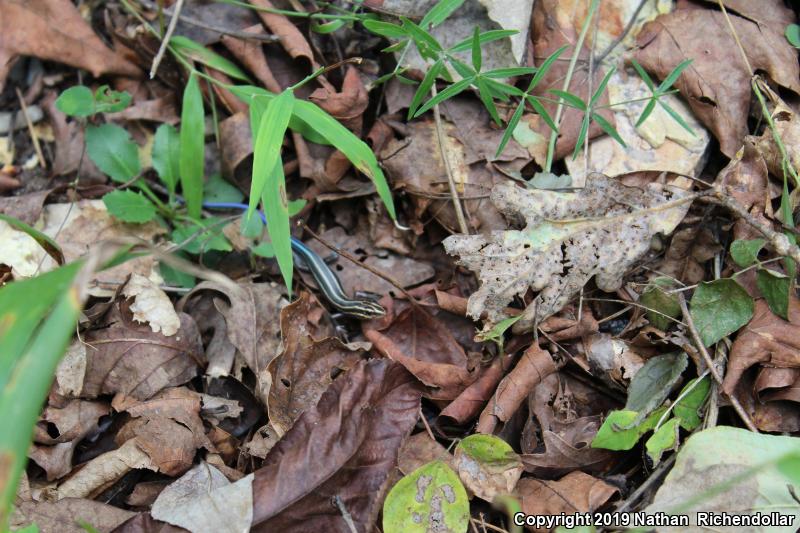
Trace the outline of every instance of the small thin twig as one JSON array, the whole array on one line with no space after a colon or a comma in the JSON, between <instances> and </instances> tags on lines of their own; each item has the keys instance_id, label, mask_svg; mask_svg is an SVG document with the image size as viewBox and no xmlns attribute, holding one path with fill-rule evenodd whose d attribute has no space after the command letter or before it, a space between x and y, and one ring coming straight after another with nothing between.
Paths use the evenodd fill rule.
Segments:
<instances>
[{"instance_id":1,"label":"small thin twig","mask_svg":"<svg viewBox=\"0 0 800 533\"><path fill-rule=\"evenodd\" d=\"M28 112L28 109L23 96L18 87L15 87L16 91L24 118L39 162L39 166L44 169L47 168L45 159L41 149L38 137L34 129L33 123Z\"/></svg>"},{"instance_id":2,"label":"small thin twig","mask_svg":"<svg viewBox=\"0 0 800 533\"><path fill-rule=\"evenodd\" d=\"M276 42L280 40L278 36L272 34L260 33L255 33L243 31L232 30L208 24L200 20L183 14L179 14L180 21L193 26L224 35L245 40L253 40L265 42ZM137 0L142 4L149 9L155 9L156 5L151 0ZM175 10L168 8L162 11L168 15L172 15Z\"/></svg>"},{"instance_id":3,"label":"small thin twig","mask_svg":"<svg viewBox=\"0 0 800 533\"><path fill-rule=\"evenodd\" d=\"M727 10L722 0L716 0L723 14L727 24L736 43L744 63L752 79L754 72L751 65L737 33L727 12Z\"/></svg>"},{"instance_id":4,"label":"small thin twig","mask_svg":"<svg viewBox=\"0 0 800 533\"><path fill-rule=\"evenodd\" d=\"M419 415L428 434L430 438L434 441L436 441L435 437L426 419L422 410L422 406L420 404L419 411Z\"/></svg>"},{"instance_id":5,"label":"small thin twig","mask_svg":"<svg viewBox=\"0 0 800 533\"><path fill-rule=\"evenodd\" d=\"M597 64L601 64L604 59L625 39L632 29L637 19L639 14L648 0L641 0L639 4L623 30L618 37L613 40L606 48L595 60Z\"/></svg>"},{"instance_id":6,"label":"small thin twig","mask_svg":"<svg viewBox=\"0 0 800 533\"><path fill-rule=\"evenodd\" d=\"M694 342L716 382L721 386L723 382L723 378L719 373L704 344L689 312L684 295L679 292L678 297L680 306L687 326ZM759 433L757 428L738 400L733 394L729 394L728 397L731 404L749 430Z\"/></svg>"},{"instance_id":7,"label":"small thin twig","mask_svg":"<svg viewBox=\"0 0 800 533\"><path fill-rule=\"evenodd\" d=\"M436 133L440 152L448 180L448 184L459 228L462 234L469 234L468 228L460 201L453 174L448 157L448 152L445 146L445 136L438 103L433 106ZM434 82L431 87L431 92L433 97L437 96L436 85Z\"/></svg>"},{"instance_id":8,"label":"small thin twig","mask_svg":"<svg viewBox=\"0 0 800 533\"><path fill-rule=\"evenodd\" d=\"M161 44L157 53L153 60L149 76L153 79L162 60L178 22L183 5L185 0L177 0L174 7L172 16L166 32L163 37Z\"/></svg>"}]
</instances>

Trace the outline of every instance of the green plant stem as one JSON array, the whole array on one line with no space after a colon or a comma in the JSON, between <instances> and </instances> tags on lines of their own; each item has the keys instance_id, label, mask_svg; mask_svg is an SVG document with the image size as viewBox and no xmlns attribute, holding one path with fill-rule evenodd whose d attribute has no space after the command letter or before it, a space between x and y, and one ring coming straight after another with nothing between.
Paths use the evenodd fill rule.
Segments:
<instances>
[{"instance_id":1,"label":"green plant stem","mask_svg":"<svg viewBox=\"0 0 800 533\"><path fill-rule=\"evenodd\" d=\"M334 20L341 20L359 21L364 18L357 15L338 15L318 13L306 13L288 10L255 6L246 2L235 0L214 0L217 2L241 7L262 12L290 17L311 19ZM330 4L325 3L325 7L331 7Z\"/></svg>"},{"instance_id":2,"label":"green plant stem","mask_svg":"<svg viewBox=\"0 0 800 533\"><path fill-rule=\"evenodd\" d=\"M796 186L800 186L800 178L794 168L788 155L784 144L780 136L777 132L776 126L770 113L763 95L758 86L758 78L754 76L751 83L752 88L758 99L762 110L762 114L767 122L772 134L773 139L778 147L786 167L794 180ZM785 173L783 178L786 179Z\"/></svg>"},{"instance_id":3,"label":"green plant stem","mask_svg":"<svg viewBox=\"0 0 800 533\"><path fill-rule=\"evenodd\" d=\"M599 0L592 0L586 18L583 23L578 40L575 44L573 54L570 61L562 90L568 91L572 78L579 54L588 31L590 22L594 15L599 4ZM550 172L552 167L556 144L559 133L558 130L553 130L549 140L544 172ZM555 126L559 126L564 104L563 99L559 98L559 102L554 120Z\"/></svg>"}]
</instances>

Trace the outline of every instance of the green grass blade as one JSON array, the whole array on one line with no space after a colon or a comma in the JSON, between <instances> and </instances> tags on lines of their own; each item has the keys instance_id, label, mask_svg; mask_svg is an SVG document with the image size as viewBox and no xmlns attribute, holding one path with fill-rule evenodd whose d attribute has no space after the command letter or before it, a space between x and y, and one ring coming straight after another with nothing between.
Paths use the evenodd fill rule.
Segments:
<instances>
[{"instance_id":1,"label":"green grass blade","mask_svg":"<svg viewBox=\"0 0 800 533\"><path fill-rule=\"evenodd\" d=\"M579 133L573 153L572 157L575 161L579 152L583 146L585 138L588 134L588 130L590 122L590 116L588 112L585 112L581 125Z\"/></svg>"},{"instance_id":2,"label":"green grass blade","mask_svg":"<svg viewBox=\"0 0 800 533\"><path fill-rule=\"evenodd\" d=\"M421 55L425 58L433 60L437 59L435 53L443 51L441 44L430 34L417 25L412 21L404 17L400 17L403 25L411 38L415 43Z\"/></svg>"},{"instance_id":3,"label":"green grass blade","mask_svg":"<svg viewBox=\"0 0 800 533\"><path fill-rule=\"evenodd\" d=\"M500 68L485 72L482 75L489 78L502 79L518 76L522 76L536 73L538 69L531 67L510 67L508 68Z\"/></svg>"},{"instance_id":4,"label":"green grass blade","mask_svg":"<svg viewBox=\"0 0 800 533\"><path fill-rule=\"evenodd\" d=\"M540 101L537 97L531 95L527 95L527 100L531 105L537 113L551 129L556 132L557 128L554 121Z\"/></svg>"},{"instance_id":5,"label":"green grass blade","mask_svg":"<svg viewBox=\"0 0 800 533\"><path fill-rule=\"evenodd\" d=\"M235 64L226 58L209 49L197 42L184 36L173 36L170 40L170 46L177 52L185 56L226 74L232 78L250 82L250 80L247 75Z\"/></svg>"},{"instance_id":6,"label":"green grass blade","mask_svg":"<svg viewBox=\"0 0 800 533\"><path fill-rule=\"evenodd\" d=\"M372 33L391 39L404 39L408 37L408 32L401 26L382 21L372 20L364 20L362 23L366 29Z\"/></svg>"},{"instance_id":7,"label":"green grass blade","mask_svg":"<svg viewBox=\"0 0 800 533\"><path fill-rule=\"evenodd\" d=\"M658 102L661 107L680 125L689 133L694 136L696 136L695 132L691 128L685 120L673 109L669 105L665 103L659 98Z\"/></svg>"},{"instance_id":8,"label":"green grass blade","mask_svg":"<svg viewBox=\"0 0 800 533\"><path fill-rule=\"evenodd\" d=\"M373 152L370 147L339 122L319 107L310 102L299 100L295 102L294 110L295 116L313 128L331 144L344 154L357 169L371 179L391 218L396 220L396 211L389 186Z\"/></svg>"},{"instance_id":9,"label":"green grass blade","mask_svg":"<svg viewBox=\"0 0 800 533\"><path fill-rule=\"evenodd\" d=\"M655 108L657 102L657 98L655 96L649 100L638 120L637 119L636 127L638 127L645 122Z\"/></svg>"},{"instance_id":10,"label":"green grass blade","mask_svg":"<svg viewBox=\"0 0 800 533\"><path fill-rule=\"evenodd\" d=\"M0 213L0 219L16 229L25 233L35 240L59 265L63 265L65 261L64 256L58 244L47 235L43 233L22 221L12 217Z\"/></svg>"},{"instance_id":11,"label":"green grass blade","mask_svg":"<svg viewBox=\"0 0 800 533\"><path fill-rule=\"evenodd\" d=\"M273 252L277 261L289 295L291 298L292 290L293 258L291 246L291 234L290 219L282 161L278 158L268 174L267 184L261 198L267 223L267 230L270 237Z\"/></svg>"},{"instance_id":12,"label":"green grass blade","mask_svg":"<svg viewBox=\"0 0 800 533\"><path fill-rule=\"evenodd\" d=\"M659 86L657 90L658 93L663 93L670 89L677 80L681 73L692 63L693 59L685 59L674 68L662 82Z\"/></svg>"},{"instance_id":13,"label":"green grass blade","mask_svg":"<svg viewBox=\"0 0 800 533\"><path fill-rule=\"evenodd\" d=\"M471 56L472 64L476 72L480 72L482 65L482 55L479 34L479 28L476 26L474 31L471 49Z\"/></svg>"},{"instance_id":14,"label":"green grass blade","mask_svg":"<svg viewBox=\"0 0 800 533\"><path fill-rule=\"evenodd\" d=\"M523 99L520 103L509 121L495 155L495 159L499 158L513 134L514 130L518 124L524 111L525 103Z\"/></svg>"},{"instance_id":15,"label":"green grass blade","mask_svg":"<svg viewBox=\"0 0 800 533\"><path fill-rule=\"evenodd\" d=\"M502 125L502 123L492 97L492 93L488 85L482 77L479 76L474 79L478 88L479 96L484 105L492 118L498 125Z\"/></svg>"},{"instance_id":16,"label":"green grass blade","mask_svg":"<svg viewBox=\"0 0 800 533\"><path fill-rule=\"evenodd\" d=\"M541 79L545 76L552 66L552 65L568 47L566 44L552 53L538 68L536 73L530 83L526 92L531 92L533 88L537 86Z\"/></svg>"},{"instance_id":17,"label":"green grass blade","mask_svg":"<svg viewBox=\"0 0 800 533\"><path fill-rule=\"evenodd\" d=\"M444 63L442 58L430 67L413 97L409 107L408 116L408 120L411 120L419 106L429 93L433 84L444 67Z\"/></svg>"},{"instance_id":18,"label":"green grass blade","mask_svg":"<svg viewBox=\"0 0 800 533\"><path fill-rule=\"evenodd\" d=\"M607 121L604 117L597 113L593 113L592 118L603 130L621 145L624 147L627 147L626 143L623 140L617 131L612 124Z\"/></svg>"},{"instance_id":19,"label":"green grass blade","mask_svg":"<svg viewBox=\"0 0 800 533\"><path fill-rule=\"evenodd\" d=\"M290 90L286 90L268 102L266 108L257 125L253 128L256 133L254 140L254 159L247 218L249 220L263 195L276 162L280 160L281 149L283 141L295 103L295 98ZM259 105L255 101L253 105Z\"/></svg>"},{"instance_id":20,"label":"green grass blade","mask_svg":"<svg viewBox=\"0 0 800 533\"><path fill-rule=\"evenodd\" d=\"M480 43L481 45L515 35L515 34L520 33L516 30L490 30L480 34ZM472 38L470 37L461 41L448 50L453 53L468 51L472 46Z\"/></svg>"},{"instance_id":21,"label":"green grass blade","mask_svg":"<svg viewBox=\"0 0 800 533\"><path fill-rule=\"evenodd\" d=\"M198 220L201 215L204 169L205 145L205 127L203 99L196 74L192 73L184 90L180 132L180 155L179 160L180 180L189 215Z\"/></svg>"},{"instance_id":22,"label":"green grass blade","mask_svg":"<svg viewBox=\"0 0 800 533\"><path fill-rule=\"evenodd\" d=\"M581 98L576 95L563 90L555 89L551 89L547 91L563 99L566 103L575 108L579 110L585 111L587 108L586 104Z\"/></svg>"},{"instance_id":23,"label":"green grass blade","mask_svg":"<svg viewBox=\"0 0 800 533\"><path fill-rule=\"evenodd\" d=\"M0 373L0 416L5 428L0 434L0 531L5 531L19 480L27 460L27 453L33 433L33 428L50 387L56 367L74 331L81 308L75 293L70 287L82 263L76 262L29 280L12 283L0 289Z\"/></svg>"},{"instance_id":24,"label":"green grass blade","mask_svg":"<svg viewBox=\"0 0 800 533\"><path fill-rule=\"evenodd\" d=\"M632 64L634 68L650 90L654 93L656 93L656 89L655 85L653 81L643 67L635 60L631 60Z\"/></svg>"},{"instance_id":25,"label":"green grass blade","mask_svg":"<svg viewBox=\"0 0 800 533\"><path fill-rule=\"evenodd\" d=\"M157 129L154 138L152 152L152 164L162 182L166 185L171 197L173 195L180 176L180 170L179 166L180 156L180 137L177 130L171 125L167 124L162 124Z\"/></svg>"},{"instance_id":26,"label":"green grass blade","mask_svg":"<svg viewBox=\"0 0 800 533\"><path fill-rule=\"evenodd\" d=\"M509 96L523 97L525 93L515 86L500 82L494 79L489 78L484 74L480 74L486 84L491 90L494 96L504 101L509 101Z\"/></svg>"},{"instance_id":27,"label":"green grass blade","mask_svg":"<svg viewBox=\"0 0 800 533\"><path fill-rule=\"evenodd\" d=\"M463 4L465 0L440 0L437 4L428 11L420 22L420 27L424 29L437 26L443 22L456 10Z\"/></svg>"},{"instance_id":28,"label":"green grass blade","mask_svg":"<svg viewBox=\"0 0 800 533\"><path fill-rule=\"evenodd\" d=\"M446 88L430 99L421 107L417 111L414 116L417 117L431 109L435 105L439 104L449 98L456 96L470 86L473 82L475 78L465 78Z\"/></svg>"},{"instance_id":29,"label":"green grass blade","mask_svg":"<svg viewBox=\"0 0 800 533\"><path fill-rule=\"evenodd\" d=\"M592 96L590 100L589 108L594 108L597 103L600 99L611 77L614 73L616 71L616 67L611 66L613 67L609 68L606 74Z\"/></svg>"}]
</instances>

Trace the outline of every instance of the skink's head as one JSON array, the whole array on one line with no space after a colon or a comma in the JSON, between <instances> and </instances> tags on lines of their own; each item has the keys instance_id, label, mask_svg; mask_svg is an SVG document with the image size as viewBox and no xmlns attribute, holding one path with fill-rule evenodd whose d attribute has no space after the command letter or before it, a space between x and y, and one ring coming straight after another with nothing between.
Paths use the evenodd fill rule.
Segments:
<instances>
[{"instance_id":1,"label":"skink's head","mask_svg":"<svg viewBox=\"0 0 800 533\"><path fill-rule=\"evenodd\" d=\"M348 315L368 320L380 317L386 315L386 311L379 303L369 300L352 300L343 306L338 306L341 311Z\"/></svg>"}]
</instances>

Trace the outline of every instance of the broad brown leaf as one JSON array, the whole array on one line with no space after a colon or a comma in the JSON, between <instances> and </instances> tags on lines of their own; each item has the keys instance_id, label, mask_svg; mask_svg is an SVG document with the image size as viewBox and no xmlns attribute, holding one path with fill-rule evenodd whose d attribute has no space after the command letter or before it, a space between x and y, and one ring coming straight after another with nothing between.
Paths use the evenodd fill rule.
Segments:
<instances>
[{"instance_id":1,"label":"broad brown leaf","mask_svg":"<svg viewBox=\"0 0 800 533\"><path fill-rule=\"evenodd\" d=\"M132 76L140 75L141 71L121 55L115 53L104 44L81 16L76 6L70 0L1 0L0 5L0 35L4 36L0 42L0 92L4 86L6 78L15 59L20 56L34 56L39 58L68 64L77 68L88 70L95 76L110 73Z\"/></svg>"},{"instance_id":2,"label":"broad brown leaf","mask_svg":"<svg viewBox=\"0 0 800 533\"><path fill-rule=\"evenodd\" d=\"M398 450L417 420L421 390L414 379L402 366L387 360L362 362L335 381L322 396L316 407L305 412L265 459L265 466L255 472L253 532L290 530L302 523L304 531L346 531L347 527L338 508L330 503L336 495L352 518L358 531L370 531L378 514L388 485L389 474L396 467Z\"/></svg>"},{"instance_id":3,"label":"broad brown leaf","mask_svg":"<svg viewBox=\"0 0 800 533\"><path fill-rule=\"evenodd\" d=\"M692 59L692 63L681 75L675 85L686 99L697 117L712 131L719 141L722 152L730 158L734 157L747 133L747 119L751 98L750 75L742 60L739 49L722 12L714 9L701 9L692 4L686 4L686 8L663 15L644 26L638 37L638 44L641 48L634 57L646 69L662 80L683 60ZM775 83L800 94L800 70L798 66L796 50L789 44L783 34L786 25L795 19L789 8L784 8L782 0L766 0L758 4L755 16L759 23L729 12L729 16L751 66L754 70L766 72ZM747 5L738 1L736 5Z\"/></svg>"}]
</instances>

